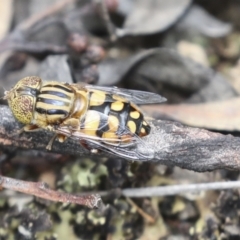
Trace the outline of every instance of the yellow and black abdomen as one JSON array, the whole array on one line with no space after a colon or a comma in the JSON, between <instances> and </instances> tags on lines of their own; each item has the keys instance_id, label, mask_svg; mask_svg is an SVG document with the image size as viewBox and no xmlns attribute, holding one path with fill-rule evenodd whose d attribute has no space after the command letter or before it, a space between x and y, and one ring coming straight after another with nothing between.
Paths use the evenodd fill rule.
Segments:
<instances>
[{"instance_id":1,"label":"yellow and black abdomen","mask_svg":"<svg viewBox=\"0 0 240 240\"><path fill-rule=\"evenodd\" d=\"M36 100L35 113L34 119L38 125L42 126L46 126L50 124L55 125L62 123L64 119L65 119L70 115L75 95L72 89L66 85L56 82L48 82L43 85L38 95Z\"/></svg>"},{"instance_id":2,"label":"yellow and black abdomen","mask_svg":"<svg viewBox=\"0 0 240 240\"><path fill-rule=\"evenodd\" d=\"M102 138L107 141L118 142L125 139L127 135L130 142L131 134L135 134L141 137L148 135L150 131L150 127L146 121L144 120L144 116L134 104L121 97L107 93L99 91L91 91L89 94L89 102L88 109L81 125L82 131L86 134L93 136Z\"/></svg>"}]
</instances>

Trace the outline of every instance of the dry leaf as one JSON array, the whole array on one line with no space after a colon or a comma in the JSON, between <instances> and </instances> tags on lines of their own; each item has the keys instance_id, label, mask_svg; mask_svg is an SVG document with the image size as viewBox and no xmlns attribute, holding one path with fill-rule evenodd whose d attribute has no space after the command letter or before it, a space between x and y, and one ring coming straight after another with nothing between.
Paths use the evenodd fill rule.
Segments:
<instances>
[{"instance_id":1,"label":"dry leaf","mask_svg":"<svg viewBox=\"0 0 240 240\"><path fill-rule=\"evenodd\" d=\"M129 12L124 24L124 35L130 35L151 34L163 31L173 25L185 12L189 6L192 0L147 0L149 1L143 0L136 0L134 5L131 7L133 8L131 12Z\"/></svg>"},{"instance_id":2,"label":"dry leaf","mask_svg":"<svg viewBox=\"0 0 240 240\"><path fill-rule=\"evenodd\" d=\"M195 4L194 4L185 16L179 23L177 26L180 30L183 30L197 32L204 34L206 36L216 38L225 36L231 32L232 30L232 26L230 23L226 23L215 18L208 13L201 7Z\"/></svg>"},{"instance_id":3,"label":"dry leaf","mask_svg":"<svg viewBox=\"0 0 240 240\"><path fill-rule=\"evenodd\" d=\"M180 41L177 46L177 49L179 53L183 56L191 59L194 61L207 67L209 66L209 64L206 52L205 51L202 46L190 42L184 41Z\"/></svg>"},{"instance_id":4,"label":"dry leaf","mask_svg":"<svg viewBox=\"0 0 240 240\"><path fill-rule=\"evenodd\" d=\"M171 102L179 102L187 99L188 102L204 102L228 99L237 96L237 93L225 78L225 77L211 69L182 56L175 51L168 49L160 48L156 48L143 51L127 58L117 59L107 59L99 64L99 70L100 78L98 84L101 85L116 85L122 80L128 88L157 92L164 96Z\"/></svg>"},{"instance_id":5,"label":"dry leaf","mask_svg":"<svg viewBox=\"0 0 240 240\"><path fill-rule=\"evenodd\" d=\"M3 0L1 1L0 2L0 40L5 36L8 31L9 31L12 19L13 9L13 0Z\"/></svg>"},{"instance_id":6,"label":"dry leaf","mask_svg":"<svg viewBox=\"0 0 240 240\"><path fill-rule=\"evenodd\" d=\"M202 104L190 104L168 105L157 105L145 106L143 107L144 111L154 117L161 118L161 117L177 121L187 125L197 127L217 130L226 131L240 131L240 97L222 101L214 102Z\"/></svg>"}]
</instances>

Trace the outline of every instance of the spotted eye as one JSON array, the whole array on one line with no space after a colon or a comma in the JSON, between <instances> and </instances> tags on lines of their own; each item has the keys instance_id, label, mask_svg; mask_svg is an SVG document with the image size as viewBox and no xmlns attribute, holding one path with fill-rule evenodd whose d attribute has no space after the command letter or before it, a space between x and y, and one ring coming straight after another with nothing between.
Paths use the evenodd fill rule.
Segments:
<instances>
[{"instance_id":1,"label":"spotted eye","mask_svg":"<svg viewBox=\"0 0 240 240\"><path fill-rule=\"evenodd\" d=\"M18 81L18 82L14 88L16 89L20 88L24 88L26 86L33 89L40 89L42 84L42 79L40 77L34 76L28 76L30 77L26 77Z\"/></svg>"},{"instance_id":2,"label":"spotted eye","mask_svg":"<svg viewBox=\"0 0 240 240\"><path fill-rule=\"evenodd\" d=\"M33 76L29 77L27 77L20 80L19 81L10 91L5 93L5 99L7 99L10 107L16 119L20 122L24 124L30 124L33 118L33 113L35 108L35 104L38 90L41 88L42 82L41 78Z\"/></svg>"},{"instance_id":3,"label":"spotted eye","mask_svg":"<svg viewBox=\"0 0 240 240\"><path fill-rule=\"evenodd\" d=\"M24 124L30 124L33 118L33 114L35 102L35 98L33 96L29 95L18 95L12 94L11 97L8 98L9 107L10 107L13 113L13 114L18 121Z\"/></svg>"}]
</instances>

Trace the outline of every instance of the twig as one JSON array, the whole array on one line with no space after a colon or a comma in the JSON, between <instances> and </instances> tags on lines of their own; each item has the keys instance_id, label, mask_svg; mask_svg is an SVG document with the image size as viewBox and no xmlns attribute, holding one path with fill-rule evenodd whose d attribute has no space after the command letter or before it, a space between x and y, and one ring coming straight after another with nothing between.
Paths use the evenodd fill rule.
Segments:
<instances>
[{"instance_id":1,"label":"twig","mask_svg":"<svg viewBox=\"0 0 240 240\"><path fill-rule=\"evenodd\" d=\"M60 54L62 53L66 53L67 49L67 47L66 46L62 46L48 43L40 42L15 42L13 48L15 49L13 50L19 51L17 50L22 51L29 52L40 53L45 51L49 51ZM8 45L9 50L10 49L12 48L11 45ZM5 50L7 49L6 47Z\"/></svg>"},{"instance_id":2,"label":"twig","mask_svg":"<svg viewBox=\"0 0 240 240\"><path fill-rule=\"evenodd\" d=\"M117 40L118 36L116 34L116 29L111 20L109 14L106 4L105 0L95 0L96 3L100 5L101 9L102 17L105 23L107 29L110 36L110 40L113 42L115 42Z\"/></svg>"},{"instance_id":3,"label":"twig","mask_svg":"<svg viewBox=\"0 0 240 240\"><path fill-rule=\"evenodd\" d=\"M49 189L49 188L46 183L40 182L31 182L19 180L2 176L0 176L0 187L5 188L24 193L34 195L34 196L46 199L53 201L67 203L73 203L89 207L90 208L97 208L102 205L101 204L101 200L100 196L96 194L90 195L77 195L66 193L56 191Z\"/></svg>"},{"instance_id":4,"label":"twig","mask_svg":"<svg viewBox=\"0 0 240 240\"><path fill-rule=\"evenodd\" d=\"M201 191L219 190L218 191L229 189L236 189L240 188L240 181L229 181L227 182L219 182L203 183L193 184L183 185L161 186L153 187L133 188L119 189L115 190L119 196L122 195L126 197L127 197L127 201L132 201L128 198L132 198L155 197L167 196L180 195L178 194L183 195L189 193L198 193ZM95 193L102 197L106 197L114 191L103 191ZM12 196L9 194L1 194L0 192L0 197L2 198ZM18 194L18 195L15 194L14 196L22 197L23 195L25 198L25 195ZM131 202L132 206L136 207L136 204Z\"/></svg>"},{"instance_id":5,"label":"twig","mask_svg":"<svg viewBox=\"0 0 240 240\"><path fill-rule=\"evenodd\" d=\"M61 21L55 19L54 18L52 22L51 18L48 23L45 22L46 18L62 10L67 4L73 3L77 0L64 0L54 4L45 10L44 10L36 15L31 16L24 21L18 25L16 27L12 32L3 39L0 42L0 52L10 49L35 52L50 51L57 53L61 53L66 52L66 46L61 46L50 44L40 43L34 44L36 43L28 42L26 39L34 26L42 21L44 21L42 25L46 24L50 24L54 21L59 21L57 22L61 23ZM39 47L37 46L42 45Z\"/></svg>"},{"instance_id":6,"label":"twig","mask_svg":"<svg viewBox=\"0 0 240 240\"><path fill-rule=\"evenodd\" d=\"M24 31L25 31L30 28L34 25L41 20L46 18L54 14L55 14L63 9L66 5L76 2L76 0L63 0L61 1L59 3L59 1L54 4L50 6L45 10L36 14L33 15L29 18L17 26L17 29Z\"/></svg>"},{"instance_id":7,"label":"twig","mask_svg":"<svg viewBox=\"0 0 240 240\"><path fill-rule=\"evenodd\" d=\"M183 168L200 172L209 171L219 169L240 170L240 138L229 135L225 135L208 131L203 129L187 127L175 122L170 122L164 121L154 120L151 122L152 126L151 134L143 139L145 146L139 145L135 146L143 151L144 151L144 147L151 148L155 153L155 157L151 160L169 166L178 166ZM27 149L33 149L46 151L46 147L53 133L41 131L34 133L24 133L20 136L12 134L23 127L15 120L9 108L5 106L0 106L0 146L4 147L11 146L19 147ZM80 145L78 141L70 140L70 139L63 143L54 142L52 151L57 153L78 154L82 156L88 156L91 154L87 150Z\"/></svg>"},{"instance_id":8,"label":"twig","mask_svg":"<svg viewBox=\"0 0 240 240\"><path fill-rule=\"evenodd\" d=\"M229 182L213 182L209 183L193 184L183 185L163 186L153 187L139 188L135 188L123 189L121 194L127 197L139 198L144 197L151 197L168 196L180 194L193 193L197 193L201 191L218 190L240 188L240 181L231 181Z\"/></svg>"},{"instance_id":9,"label":"twig","mask_svg":"<svg viewBox=\"0 0 240 240\"><path fill-rule=\"evenodd\" d=\"M138 205L133 202L135 201L133 201L129 198L127 197L126 199L129 204L135 208L136 208L137 211L147 222L152 224L155 223L155 219L151 216L145 212L141 208L137 206Z\"/></svg>"}]
</instances>

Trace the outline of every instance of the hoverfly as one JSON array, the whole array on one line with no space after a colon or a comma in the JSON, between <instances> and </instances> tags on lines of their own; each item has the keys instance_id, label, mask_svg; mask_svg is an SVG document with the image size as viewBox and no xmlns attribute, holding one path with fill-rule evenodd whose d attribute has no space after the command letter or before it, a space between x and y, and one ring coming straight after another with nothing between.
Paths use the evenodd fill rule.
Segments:
<instances>
[{"instance_id":1,"label":"hoverfly","mask_svg":"<svg viewBox=\"0 0 240 240\"><path fill-rule=\"evenodd\" d=\"M84 146L95 153L99 150L108 152L121 157L138 160L146 160L151 159L155 156L148 146L142 151L138 148L132 148L138 144L143 147L146 143L141 139L150 133L151 127L147 122L143 114L137 105L144 104L159 103L165 101L166 99L157 94L142 91L122 89L115 87L103 87L90 85L61 83L54 81L49 81L43 82L42 79L36 76L30 76L22 79L9 91L5 91L5 96L14 115L17 120L25 125L23 131L29 132L44 129L52 131L56 133L47 146L47 149L51 149L52 144L55 139L63 143L68 137L76 139Z\"/></svg>"}]
</instances>

